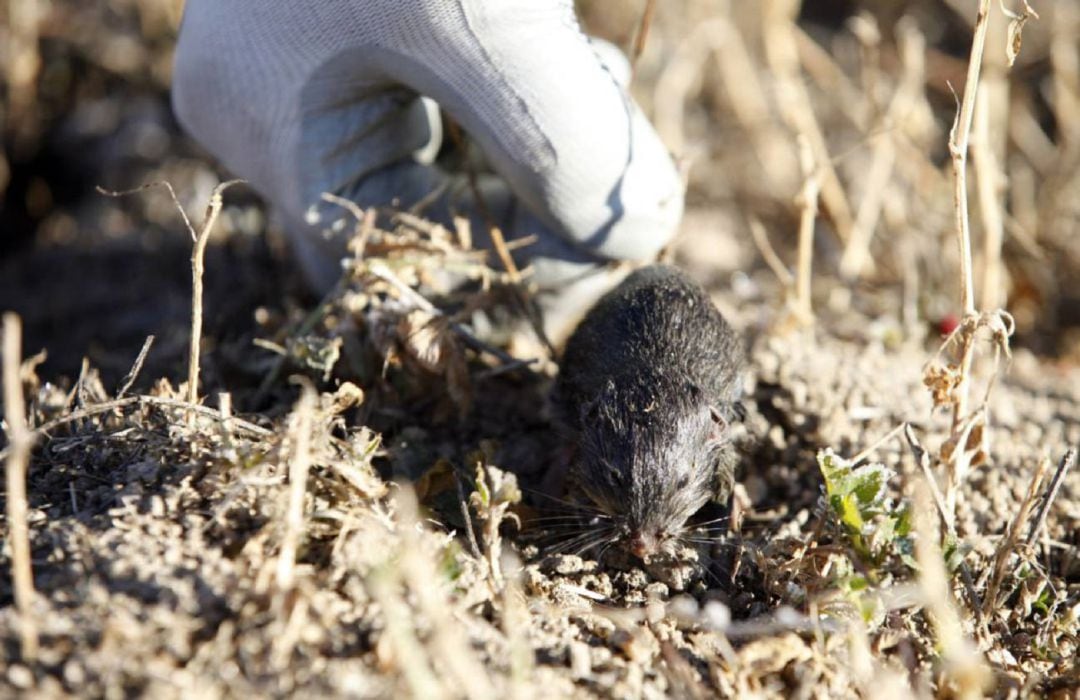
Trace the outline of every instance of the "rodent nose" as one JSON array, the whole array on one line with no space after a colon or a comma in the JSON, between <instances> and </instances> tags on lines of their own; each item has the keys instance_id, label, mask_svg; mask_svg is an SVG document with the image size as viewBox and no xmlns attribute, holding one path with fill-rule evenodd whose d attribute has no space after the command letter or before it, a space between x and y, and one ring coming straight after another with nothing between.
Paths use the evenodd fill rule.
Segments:
<instances>
[{"instance_id":1,"label":"rodent nose","mask_svg":"<svg viewBox=\"0 0 1080 700\"><path fill-rule=\"evenodd\" d=\"M641 558L655 553L657 548L657 539L645 533L637 532L633 532L628 542L628 549L637 557Z\"/></svg>"}]
</instances>

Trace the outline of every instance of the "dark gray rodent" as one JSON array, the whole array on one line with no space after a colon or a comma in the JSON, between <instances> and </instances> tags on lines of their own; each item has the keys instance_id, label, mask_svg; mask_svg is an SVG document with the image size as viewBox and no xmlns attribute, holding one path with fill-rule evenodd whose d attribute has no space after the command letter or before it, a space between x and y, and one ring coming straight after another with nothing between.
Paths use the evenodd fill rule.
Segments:
<instances>
[{"instance_id":1,"label":"dark gray rodent","mask_svg":"<svg viewBox=\"0 0 1080 700\"><path fill-rule=\"evenodd\" d=\"M553 397L556 417L577 444L577 454L570 472L571 479L605 516L598 523L611 528L597 543L615 542L641 558L658 553L681 532L687 520L711 498L726 499L731 487L734 457L728 436L729 423L741 417L741 376L745 361L740 341L703 290L681 271L667 265L650 265L634 272L590 309L567 343Z\"/></svg>"}]
</instances>

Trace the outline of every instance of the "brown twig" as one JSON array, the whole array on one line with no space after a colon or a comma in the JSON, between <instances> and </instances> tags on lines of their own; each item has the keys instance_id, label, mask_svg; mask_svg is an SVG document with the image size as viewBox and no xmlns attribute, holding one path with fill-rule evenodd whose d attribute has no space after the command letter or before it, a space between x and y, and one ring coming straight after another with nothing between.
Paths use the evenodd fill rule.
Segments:
<instances>
[{"instance_id":1,"label":"brown twig","mask_svg":"<svg viewBox=\"0 0 1080 700\"><path fill-rule=\"evenodd\" d=\"M785 290L791 290L794 285L794 277L785 266L769 240L764 225L756 217L750 219L749 224L753 240L763 259L773 272Z\"/></svg>"},{"instance_id":2,"label":"brown twig","mask_svg":"<svg viewBox=\"0 0 1080 700\"><path fill-rule=\"evenodd\" d=\"M1032 545L1038 537L1044 525L1051 506L1056 497L1067 472L1075 464L1077 456L1077 448L1070 448L1062 458L1057 468L1040 506L1038 513L1032 524L1026 540L1027 545Z\"/></svg>"},{"instance_id":3,"label":"brown twig","mask_svg":"<svg viewBox=\"0 0 1080 700\"><path fill-rule=\"evenodd\" d=\"M304 502L308 474L311 463L311 434L317 400L316 392L310 381L302 381L301 393L293 413L291 435L294 446L289 461L289 483L288 502L285 519L285 529L276 568L278 591L287 592L293 587L296 554L304 527Z\"/></svg>"},{"instance_id":4,"label":"brown twig","mask_svg":"<svg viewBox=\"0 0 1080 700\"><path fill-rule=\"evenodd\" d=\"M128 373L125 377L121 386L116 395L116 398L122 398L130 389L136 380L146 359L155 339L155 335L148 335L137 357Z\"/></svg>"},{"instance_id":5,"label":"brown twig","mask_svg":"<svg viewBox=\"0 0 1080 700\"><path fill-rule=\"evenodd\" d=\"M913 520L916 533L915 552L920 569L919 581L944 664L943 670L956 696L962 698L981 698L990 680L989 670L972 642L964 633L959 612L952 598L948 576L939 544L940 534L931 517L928 490L923 484L917 482L913 502Z\"/></svg>"},{"instance_id":6,"label":"brown twig","mask_svg":"<svg viewBox=\"0 0 1080 700\"><path fill-rule=\"evenodd\" d=\"M222 194L230 186L243 182L243 180L230 180L220 184L214 189L206 209L203 225L196 238L191 257L193 287L192 296L191 334L189 353L188 388L188 400L191 405L198 405L198 393L200 350L203 314L203 289L204 255L210 234L223 206Z\"/></svg>"},{"instance_id":7,"label":"brown twig","mask_svg":"<svg viewBox=\"0 0 1080 700\"><path fill-rule=\"evenodd\" d=\"M383 263L369 265L368 271L373 275L386 282L396 289L401 295L416 307L434 316L441 317L445 316L442 310L437 307L416 291L403 282ZM487 344L477 338L460 323L450 323L449 327L461 338L464 343L475 351L488 354L498 359L505 364L517 364L521 362L531 364L537 360L520 360L498 348Z\"/></svg>"},{"instance_id":8,"label":"brown twig","mask_svg":"<svg viewBox=\"0 0 1080 700\"><path fill-rule=\"evenodd\" d=\"M16 608L18 612L21 654L24 661L35 661L39 648L38 634L33 609L35 595L32 572L27 513L28 509L26 483L29 460L34 436L27 426L20 370L21 346L21 321L15 313L5 313L3 317L3 384L4 414L9 444L6 465L6 509L8 536L11 546L12 578Z\"/></svg>"},{"instance_id":9,"label":"brown twig","mask_svg":"<svg viewBox=\"0 0 1080 700\"><path fill-rule=\"evenodd\" d=\"M851 206L829 154L826 138L813 109L813 102L802 77L795 20L799 4L785 0L767 0L761 3L763 18L763 38L767 62L775 75L775 94L781 116L792 131L806 137L811 148L819 172L822 203L840 240L845 243L850 239L853 220Z\"/></svg>"},{"instance_id":10,"label":"brown twig","mask_svg":"<svg viewBox=\"0 0 1080 700\"><path fill-rule=\"evenodd\" d=\"M245 180L229 180L216 186L206 207L206 212L202 226L197 233L179 201L171 184L166 181L155 181L129 190L113 191L98 187L97 192L112 197L120 197L138 193L153 187L162 186L167 190L187 229L193 240L193 248L191 258L193 284L192 289L191 341L189 350L188 397L190 405L198 405L198 383L203 311L203 287L204 255L209 236L223 206L222 195L227 188Z\"/></svg>"},{"instance_id":11,"label":"brown twig","mask_svg":"<svg viewBox=\"0 0 1080 700\"><path fill-rule=\"evenodd\" d=\"M814 228L818 212L818 198L821 190L820 183L820 173L816 163L813 150L808 139L800 134L799 143L799 156L804 183L798 199L800 210L800 221L798 235L798 253L796 275L796 310L800 322L804 324L812 324L813 316L811 293L813 244Z\"/></svg>"},{"instance_id":12,"label":"brown twig","mask_svg":"<svg viewBox=\"0 0 1080 700\"><path fill-rule=\"evenodd\" d=\"M213 408L189 404L183 400L144 395L136 395L113 400L85 407L49 421L31 431L31 438L36 439L63 425L136 404L146 404L192 412L219 421L228 420L232 427L259 437L272 437L274 432L250 422L231 416L226 417ZM0 451L0 458L10 457L11 446Z\"/></svg>"},{"instance_id":13,"label":"brown twig","mask_svg":"<svg viewBox=\"0 0 1080 700\"><path fill-rule=\"evenodd\" d=\"M980 0L968 65L967 76L962 99L950 133L949 148L954 174L954 220L960 253L961 303L964 314L974 314L975 310L968 211L966 171L968 150L987 30L991 0ZM959 415L964 415L965 411L959 411Z\"/></svg>"},{"instance_id":14,"label":"brown twig","mask_svg":"<svg viewBox=\"0 0 1080 700\"><path fill-rule=\"evenodd\" d=\"M947 461L948 476L946 495L950 524L954 520L957 492L964 481L970 464L970 455L967 447L968 437L974 425L969 409L972 366L978 322L974 294L967 186L967 158L990 12L991 0L980 0L976 18L963 95L950 132L949 149L953 170L954 223L960 258L960 298L962 310L961 331L955 336L959 342L959 362L955 389L952 393L952 406L953 410L950 440L954 447Z\"/></svg>"},{"instance_id":15,"label":"brown twig","mask_svg":"<svg viewBox=\"0 0 1080 700\"><path fill-rule=\"evenodd\" d=\"M977 192L984 233L981 299L983 308L998 308L1004 300L1003 287L1002 245L1004 238L1004 219L1000 198L1004 185L1004 179L991 140L990 116L992 103L991 93L988 89L980 93L977 103L971 149L976 179Z\"/></svg>"},{"instance_id":16,"label":"brown twig","mask_svg":"<svg viewBox=\"0 0 1080 700\"><path fill-rule=\"evenodd\" d=\"M631 55L631 76L635 75L639 59L644 50L654 14L656 4L655 0L647 0L636 33L633 48Z\"/></svg>"},{"instance_id":17,"label":"brown twig","mask_svg":"<svg viewBox=\"0 0 1080 700\"><path fill-rule=\"evenodd\" d=\"M1020 532L1023 526L1027 522L1035 502L1036 496L1045 478L1049 463L1047 459L1042 458L1037 466L1024 498L1018 508L1015 516L1010 523L1002 542L998 545L984 599L984 612L988 614L992 611L996 604L998 593L1006 571L1006 565L1010 557L1015 551L1020 539Z\"/></svg>"}]
</instances>

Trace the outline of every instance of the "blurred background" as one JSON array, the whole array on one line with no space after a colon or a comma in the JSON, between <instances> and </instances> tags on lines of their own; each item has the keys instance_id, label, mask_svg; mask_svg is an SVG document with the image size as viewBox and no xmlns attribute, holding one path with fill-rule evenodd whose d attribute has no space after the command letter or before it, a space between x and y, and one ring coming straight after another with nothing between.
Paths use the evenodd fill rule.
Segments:
<instances>
[{"instance_id":1,"label":"blurred background","mask_svg":"<svg viewBox=\"0 0 1080 700\"><path fill-rule=\"evenodd\" d=\"M846 317L881 318L883 333L906 337L935 337L953 323L960 304L947 136L965 76L975 0L834 0L830 2L668 0L657 3L632 89L687 172L690 186L687 215L675 254L699 278L721 289L746 327L769 325L790 289L783 272L794 265L803 176L797 143L804 138L821 169L821 201L814 242L814 310L842 330ZM179 373L186 342L189 238L166 193L157 189L119 199L105 197L94 188L124 189L160 179L171 182L192 218L199 221L211 189L225 173L178 130L168 100L173 47L184 7L180 0L3 0L0 11L0 306L24 315L27 354L48 347L45 375L76 373L84 354L107 376L122 376L148 333L159 335L148 376ZM1027 23L1017 64L1006 65L1007 23L994 3L969 175L978 307L1007 307L1017 320L1016 342L1052 362L1080 362L1080 236L1080 2L1034 3L1042 18ZM258 198L238 187L231 194L208 258L208 336L214 347L209 379L244 370L243 356L258 326L311 303ZM581 1L578 8L587 31L630 49L646 3Z\"/></svg>"}]
</instances>

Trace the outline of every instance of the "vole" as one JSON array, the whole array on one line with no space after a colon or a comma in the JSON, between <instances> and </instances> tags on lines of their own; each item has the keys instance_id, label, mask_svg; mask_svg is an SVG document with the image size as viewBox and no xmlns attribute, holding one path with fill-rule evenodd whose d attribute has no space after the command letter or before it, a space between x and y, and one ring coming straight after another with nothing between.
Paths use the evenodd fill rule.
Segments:
<instances>
[{"instance_id":1,"label":"vole","mask_svg":"<svg viewBox=\"0 0 1080 700\"><path fill-rule=\"evenodd\" d=\"M743 416L741 377L745 363L741 342L704 291L682 271L668 265L652 265L637 270L599 300L585 316L567 342L551 399L556 419L576 446L576 456L570 467L570 486L579 488L601 513L595 527L605 529L589 541L603 544L616 543L642 559L657 554L676 541L687 520L713 497L723 502L730 493L735 459L729 438L729 423Z\"/></svg>"}]
</instances>

